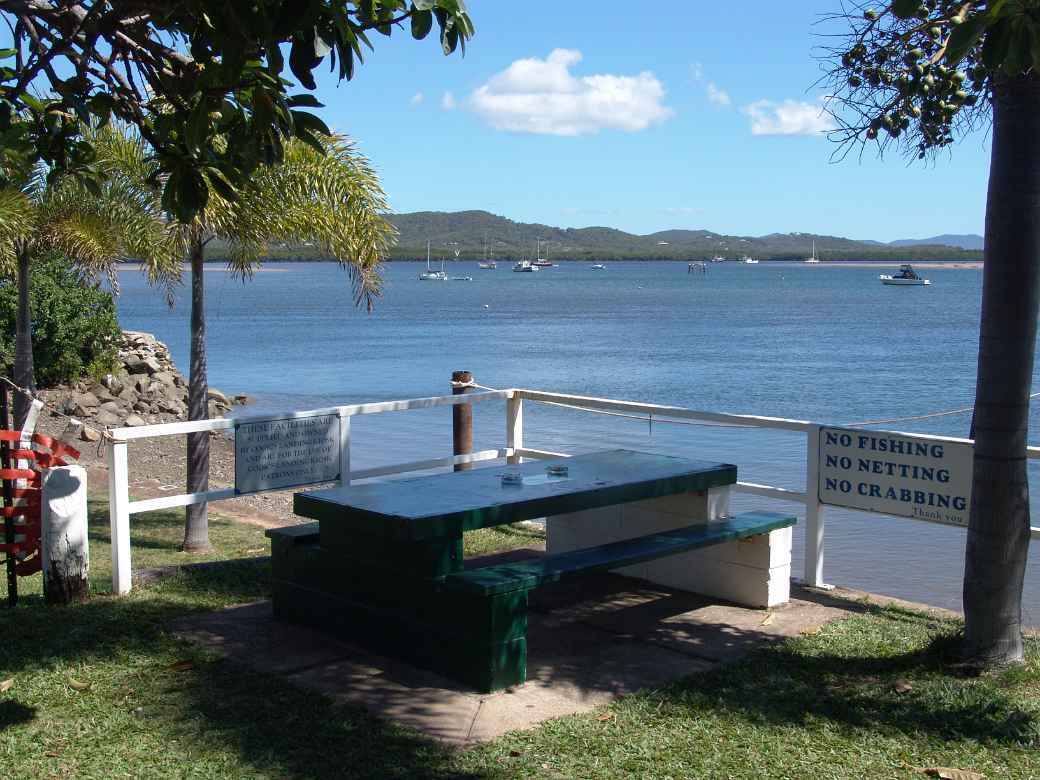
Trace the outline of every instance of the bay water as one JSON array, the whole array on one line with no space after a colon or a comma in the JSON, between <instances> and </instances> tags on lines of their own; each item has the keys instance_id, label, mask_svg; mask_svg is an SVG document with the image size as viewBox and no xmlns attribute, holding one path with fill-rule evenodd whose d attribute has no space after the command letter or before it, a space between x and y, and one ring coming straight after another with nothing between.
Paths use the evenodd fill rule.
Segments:
<instances>
[{"instance_id":1,"label":"bay water","mask_svg":"<svg viewBox=\"0 0 1040 780\"><path fill-rule=\"evenodd\" d=\"M519 387L688 407L700 410L786 417L837 425L922 415L970 406L974 395L982 273L978 268L922 268L932 286L894 287L879 284L879 267L868 265L814 266L798 263L710 264L704 274L678 262L616 262L601 271L579 261L529 274L513 273L505 262L492 272L464 262L447 263L448 277L471 277L471 281L420 282L418 263L387 264L384 289L371 314L354 306L347 276L335 263L271 263L245 283L215 265L206 270L208 367L211 387L252 396L257 402L236 413L251 414L447 394L452 370L471 370L477 382L490 387ZM530 403L525 406L525 446L574 453L619 446L738 464L740 480L804 490L805 434L634 420ZM951 608L959 608L965 533L957 528L827 508L826 581ZM352 464L355 469L451 454L451 413L441 409L356 417L352 430ZM182 288L173 309L129 267L120 272L119 318L124 329L149 331L168 344L179 367L188 373L190 289ZM967 437L970 412L874 425L867 428ZM474 406L475 448L504 447L504 403L490 402ZM1026 624L1040 626L1040 545L1033 542L1024 598ZM738 496L734 508L795 508L755 497ZM803 527L796 528L795 573L801 575ZM1039 483L1034 478L1033 525L1040 525ZM1039 413L1034 403L1030 430L1038 431Z\"/></svg>"}]
</instances>

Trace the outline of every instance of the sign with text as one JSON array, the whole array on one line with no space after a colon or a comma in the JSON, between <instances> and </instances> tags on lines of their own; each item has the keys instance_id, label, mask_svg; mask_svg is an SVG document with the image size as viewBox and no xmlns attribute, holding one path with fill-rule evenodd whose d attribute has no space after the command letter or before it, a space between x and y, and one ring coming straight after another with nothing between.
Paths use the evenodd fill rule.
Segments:
<instances>
[{"instance_id":1,"label":"sign with text","mask_svg":"<svg viewBox=\"0 0 1040 780\"><path fill-rule=\"evenodd\" d=\"M968 525L973 463L972 443L948 441L891 433L824 427L820 429L819 498L825 504L959 526Z\"/></svg>"},{"instance_id":2,"label":"sign with text","mask_svg":"<svg viewBox=\"0 0 1040 780\"><path fill-rule=\"evenodd\" d=\"M340 443L341 421L337 414L237 422L235 428L235 492L241 494L334 481L340 477Z\"/></svg>"}]
</instances>

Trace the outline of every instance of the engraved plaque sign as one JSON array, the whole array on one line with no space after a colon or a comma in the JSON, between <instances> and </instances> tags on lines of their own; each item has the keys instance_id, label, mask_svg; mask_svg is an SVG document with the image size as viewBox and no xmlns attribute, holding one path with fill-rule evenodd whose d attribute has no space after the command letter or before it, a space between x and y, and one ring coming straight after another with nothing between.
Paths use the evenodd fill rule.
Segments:
<instances>
[{"instance_id":1,"label":"engraved plaque sign","mask_svg":"<svg viewBox=\"0 0 1040 780\"><path fill-rule=\"evenodd\" d=\"M335 481L340 477L340 442L341 422L338 414L319 415L237 422L235 428L235 492L242 494Z\"/></svg>"}]
</instances>

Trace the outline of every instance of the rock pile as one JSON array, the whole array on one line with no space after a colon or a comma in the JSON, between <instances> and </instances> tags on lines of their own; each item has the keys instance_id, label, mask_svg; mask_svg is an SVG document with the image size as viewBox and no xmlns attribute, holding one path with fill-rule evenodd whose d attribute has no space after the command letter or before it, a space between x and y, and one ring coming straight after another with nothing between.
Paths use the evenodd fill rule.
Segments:
<instances>
[{"instance_id":1,"label":"rock pile","mask_svg":"<svg viewBox=\"0 0 1040 780\"><path fill-rule=\"evenodd\" d=\"M125 331L119 351L120 368L116 373L107 375L99 382L84 380L71 387L58 388L40 393L44 400L66 414L98 427L138 426L187 419L187 382L177 369L170 355L168 347L149 333ZM236 404L248 403L248 397L241 395L230 398L218 390L209 389L209 417L221 417ZM98 434L85 427L79 432L82 439L92 441L98 439Z\"/></svg>"}]
</instances>

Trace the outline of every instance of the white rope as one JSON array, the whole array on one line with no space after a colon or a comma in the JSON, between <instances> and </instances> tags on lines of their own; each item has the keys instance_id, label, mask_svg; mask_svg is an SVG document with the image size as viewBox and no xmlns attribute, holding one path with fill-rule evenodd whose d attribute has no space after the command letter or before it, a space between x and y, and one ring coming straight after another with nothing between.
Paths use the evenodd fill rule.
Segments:
<instances>
[{"instance_id":1,"label":"white rope","mask_svg":"<svg viewBox=\"0 0 1040 780\"><path fill-rule=\"evenodd\" d=\"M51 415L67 419L77 428L90 430L97 434L104 440L113 440L110 428L100 429L86 423L73 416L61 412L53 405L39 398L34 392L18 385L6 377L0 375L0 381L9 386L13 391L21 394L47 410Z\"/></svg>"},{"instance_id":2,"label":"white rope","mask_svg":"<svg viewBox=\"0 0 1040 780\"><path fill-rule=\"evenodd\" d=\"M913 421L974 412L974 406L962 407L962 408L919 415L875 420L871 420L852 423L848 423L843 427L860 427L870 425L885 424L897 422ZM1040 392L1028 395L1029 400L1040 396Z\"/></svg>"},{"instance_id":3,"label":"white rope","mask_svg":"<svg viewBox=\"0 0 1040 780\"><path fill-rule=\"evenodd\" d=\"M751 428L756 426L727 423L718 423L654 417L652 413L640 414L631 414L592 408L571 404L538 399L533 402L592 413L644 421L700 427L735 428ZM974 411L974 405L960 408L918 415L845 423L842 427L855 427L921 420L968 413ZM451 386L473 387L490 391L498 391L498 389L480 385L474 382L466 383L453 382ZM1040 392L1029 395L1029 399L1040 397Z\"/></svg>"}]
</instances>

